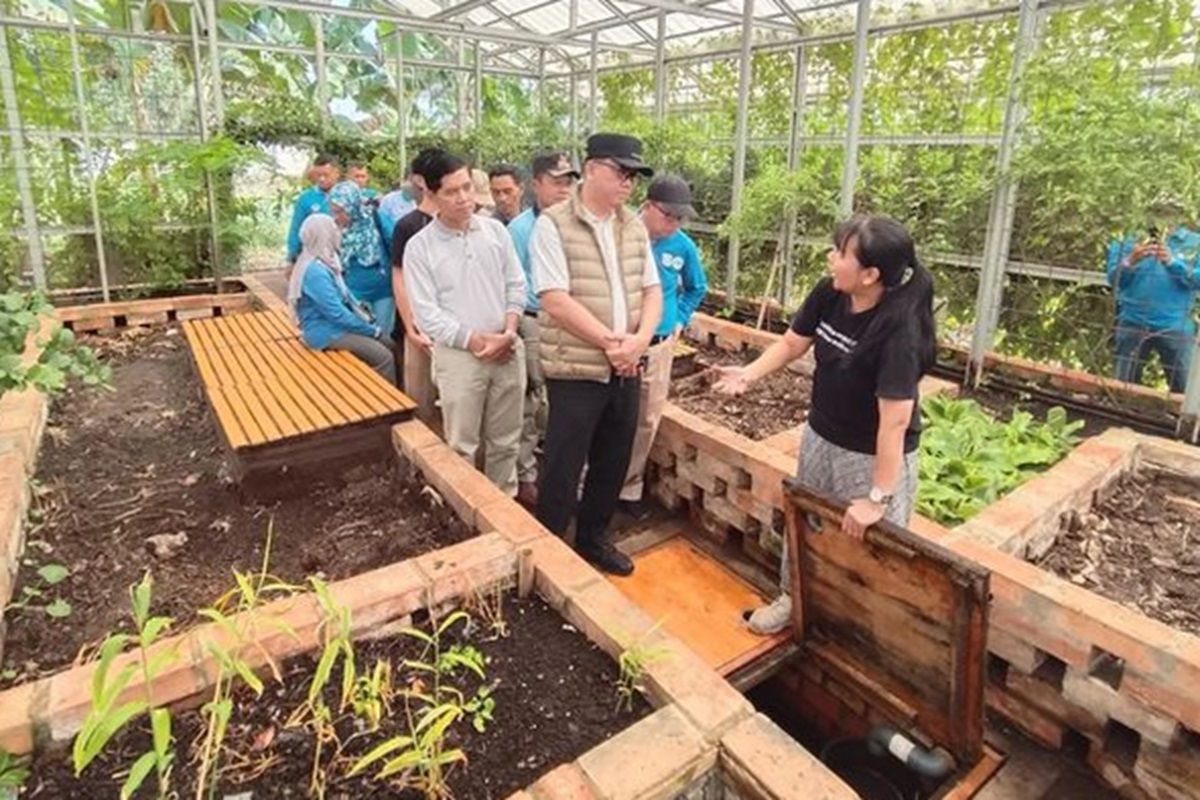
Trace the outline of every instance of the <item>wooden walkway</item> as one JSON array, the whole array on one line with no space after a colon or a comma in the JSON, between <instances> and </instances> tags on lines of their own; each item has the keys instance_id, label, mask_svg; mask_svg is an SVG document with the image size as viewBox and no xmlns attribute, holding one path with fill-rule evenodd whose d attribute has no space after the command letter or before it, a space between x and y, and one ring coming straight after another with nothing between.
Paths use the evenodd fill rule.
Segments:
<instances>
[{"instance_id":1,"label":"wooden walkway","mask_svg":"<svg viewBox=\"0 0 1200 800\"><path fill-rule=\"evenodd\" d=\"M410 416L416 404L347 351L313 351L301 341L295 323L279 311L263 311L185 322L183 328L209 403L227 445L240 468L298 466L310 460L349 455L381 431L386 446L386 430L396 422Z\"/></svg>"}]
</instances>

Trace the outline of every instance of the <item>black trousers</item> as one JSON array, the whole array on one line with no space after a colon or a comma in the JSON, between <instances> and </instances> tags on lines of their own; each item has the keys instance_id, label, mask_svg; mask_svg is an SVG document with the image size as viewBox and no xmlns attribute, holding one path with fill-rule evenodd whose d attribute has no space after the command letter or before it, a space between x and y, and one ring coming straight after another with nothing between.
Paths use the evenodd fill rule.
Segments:
<instances>
[{"instance_id":1,"label":"black trousers","mask_svg":"<svg viewBox=\"0 0 1200 800\"><path fill-rule=\"evenodd\" d=\"M614 375L607 384L585 380L546 379L549 409L539 492L538 518L549 530L562 537L579 505L576 523L576 549L585 550L603 543L625 479L638 420L640 378L622 378ZM582 498L577 502L579 480L585 461L588 467Z\"/></svg>"}]
</instances>

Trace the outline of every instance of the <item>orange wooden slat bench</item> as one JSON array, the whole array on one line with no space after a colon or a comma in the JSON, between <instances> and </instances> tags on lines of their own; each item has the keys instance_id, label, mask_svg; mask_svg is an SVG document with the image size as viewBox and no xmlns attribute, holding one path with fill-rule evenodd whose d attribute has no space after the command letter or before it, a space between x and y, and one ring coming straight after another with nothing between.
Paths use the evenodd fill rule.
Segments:
<instances>
[{"instance_id":1,"label":"orange wooden slat bench","mask_svg":"<svg viewBox=\"0 0 1200 800\"><path fill-rule=\"evenodd\" d=\"M380 449L386 453L390 426L411 416L416 407L414 401L348 352L311 350L301 341L297 327L286 315L276 311L261 311L185 322L183 328L206 396L239 478L253 472L299 468L360 459Z\"/></svg>"}]
</instances>

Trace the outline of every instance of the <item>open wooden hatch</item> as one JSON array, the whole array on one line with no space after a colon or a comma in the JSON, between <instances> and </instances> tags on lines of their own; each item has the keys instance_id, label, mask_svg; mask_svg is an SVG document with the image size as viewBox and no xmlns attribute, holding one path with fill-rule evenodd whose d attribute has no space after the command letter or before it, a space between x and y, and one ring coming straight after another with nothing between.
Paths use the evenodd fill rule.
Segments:
<instances>
[{"instance_id":1,"label":"open wooden hatch","mask_svg":"<svg viewBox=\"0 0 1200 800\"><path fill-rule=\"evenodd\" d=\"M913 533L886 522L870 529L862 541L842 533L840 525L846 506L793 480L786 483L784 492L795 639L799 647L796 697L833 696L836 703L809 703L802 713L837 717L823 721L824 734L835 737L861 737L880 724L890 726L924 748L940 748L954 758L950 776L923 796L969 798L1001 762L983 743L987 608L989 597L988 571Z\"/></svg>"}]
</instances>

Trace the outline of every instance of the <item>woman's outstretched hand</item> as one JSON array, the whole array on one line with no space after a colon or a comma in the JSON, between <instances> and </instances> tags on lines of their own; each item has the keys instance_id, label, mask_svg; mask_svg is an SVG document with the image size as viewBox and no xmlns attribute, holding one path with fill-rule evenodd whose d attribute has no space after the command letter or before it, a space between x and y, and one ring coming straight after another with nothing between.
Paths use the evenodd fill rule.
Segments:
<instances>
[{"instance_id":1,"label":"woman's outstretched hand","mask_svg":"<svg viewBox=\"0 0 1200 800\"><path fill-rule=\"evenodd\" d=\"M712 371L714 378L713 389L719 393L733 396L740 395L747 391L751 383L746 374L746 368L742 366L713 366Z\"/></svg>"}]
</instances>

